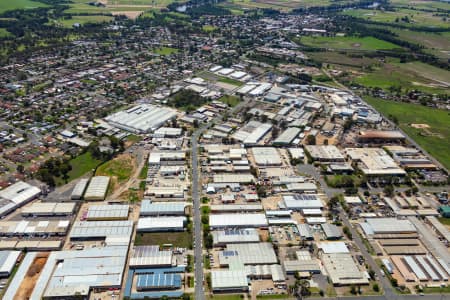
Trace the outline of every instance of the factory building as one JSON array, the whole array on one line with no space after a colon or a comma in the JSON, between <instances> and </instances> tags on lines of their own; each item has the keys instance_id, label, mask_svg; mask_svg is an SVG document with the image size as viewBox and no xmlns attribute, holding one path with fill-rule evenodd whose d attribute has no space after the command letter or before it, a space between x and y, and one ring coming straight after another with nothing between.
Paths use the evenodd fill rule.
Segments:
<instances>
[{"instance_id":1,"label":"factory building","mask_svg":"<svg viewBox=\"0 0 450 300\"><path fill-rule=\"evenodd\" d=\"M19 257L21 252L19 251L0 251L0 277L9 277Z\"/></svg>"},{"instance_id":2,"label":"factory building","mask_svg":"<svg viewBox=\"0 0 450 300\"><path fill-rule=\"evenodd\" d=\"M278 137L273 141L274 146L275 145L282 146L287 146L293 143L293 142L301 132L301 129L300 129L296 127L289 127Z\"/></svg>"},{"instance_id":3,"label":"factory building","mask_svg":"<svg viewBox=\"0 0 450 300\"><path fill-rule=\"evenodd\" d=\"M249 290L249 281L247 278L247 272L244 270L212 270L211 273L211 284L213 292L244 292Z\"/></svg>"},{"instance_id":4,"label":"factory building","mask_svg":"<svg viewBox=\"0 0 450 300\"><path fill-rule=\"evenodd\" d=\"M333 145L307 145L306 144L305 149L308 154L314 161L325 162L344 162L345 158L337 147Z\"/></svg>"},{"instance_id":5,"label":"factory building","mask_svg":"<svg viewBox=\"0 0 450 300\"><path fill-rule=\"evenodd\" d=\"M41 189L38 188L22 181L19 181L0 191L0 218L6 215L36 198L41 194Z\"/></svg>"},{"instance_id":6,"label":"factory building","mask_svg":"<svg viewBox=\"0 0 450 300\"><path fill-rule=\"evenodd\" d=\"M140 216L182 216L186 214L186 210L187 204L183 202L154 202L146 199L141 202Z\"/></svg>"},{"instance_id":7,"label":"factory building","mask_svg":"<svg viewBox=\"0 0 450 300\"><path fill-rule=\"evenodd\" d=\"M83 178L79 180L72 191L71 195L71 199L74 200L80 200L82 199L89 181L88 179L84 178Z\"/></svg>"},{"instance_id":8,"label":"factory building","mask_svg":"<svg viewBox=\"0 0 450 300\"><path fill-rule=\"evenodd\" d=\"M132 249L130 261L129 263L131 268L152 268L171 267L172 265L173 254L171 250L160 250L158 246L152 245L150 246L136 246Z\"/></svg>"},{"instance_id":9,"label":"factory building","mask_svg":"<svg viewBox=\"0 0 450 300\"><path fill-rule=\"evenodd\" d=\"M147 133L155 131L167 122L177 116L177 112L173 109L166 107L157 106L148 104L142 104L126 110L115 113L105 118L108 123L118 128L135 133Z\"/></svg>"},{"instance_id":10,"label":"factory building","mask_svg":"<svg viewBox=\"0 0 450 300\"><path fill-rule=\"evenodd\" d=\"M107 176L94 176L96 177L92 177L84 195L84 199L88 201L101 201L105 199L106 194L109 184L110 178Z\"/></svg>"},{"instance_id":11,"label":"factory building","mask_svg":"<svg viewBox=\"0 0 450 300\"><path fill-rule=\"evenodd\" d=\"M398 166L392 158L381 148L346 148L345 150L347 155L352 161L357 163L359 168L365 175L370 176L402 176L406 175L406 172Z\"/></svg>"},{"instance_id":12,"label":"factory building","mask_svg":"<svg viewBox=\"0 0 450 300\"><path fill-rule=\"evenodd\" d=\"M21 213L22 217L39 216L69 216L73 214L75 209L76 204L69 202L36 202L22 208Z\"/></svg>"},{"instance_id":13,"label":"factory building","mask_svg":"<svg viewBox=\"0 0 450 300\"><path fill-rule=\"evenodd\" d=\"M270 147L255 147L257 148L252 148L253 157L254 157L256 165L259 166L280 166L282 163L281 158L276 148Z\"/></svg>"},{"instance_id":14,"label":"factory building","mask_svg":"<svg viewBox=\"0 0 450 300\"><path fill-rule=\"evenodd\" d=\"M158 232L183 231L186 224L186 217L176 216L173 217L165 216L163 217L151 217L139 218L137 226L137 232Z\"/></svg>"},{"instance_id":15,"label":"factory building","mask_svg":"<svg viewBox=\"0 0 450 300\"><path fill-rule=\"evenodd\" d=\"M271 130L272 126L271 124L263 123L256 121L249 121L245 126L241 128L232 135L232 139L233 138L238 141L243 143L244 145L249 146L255 145Z\"/></svg>"},{"instance_id":16,"label":"factory building","mask_svg":"<svg viewBox=\"0 0 450 300\"><path fill-rule=\"evenodd\" d=\"M277 257L271 243L261 242L263 243L251 243L231 244L227 244L224 251L219 252L219 262L221 266L227 266L232 265L238 263L245 265L254 265L277 264L278 262Z\"/></svg>"},{"instance_id":17,"label":"factory building","mask_svg":"<svg viewBox=\"0 0 450 300\"><path fill-rule=\"evenodd\" d=\"M259 234L257 230L253 228L249 228L245 229L235 229L217 230L212 232L213 240L213 245L217 247L222 247L227 244L238 243L252 243L259 242L260 240Z\"/></svg>"},{"instance_id":18,"label":"factory building","mask_svg":"<svg viewBox=\"0 0 450 300\"><path fill-rule=\"evenodd\" d=\"M129 211L129 205L115 204L109 205L93 205L89 206L88 211L85 217L86 220L91 221L97 221L120 220L127 220Z\"/></svg>"},{"instance_id":19,"label":"factory building","mask_svg":"<svg viewBox=\"0 0 450 300\"><path fill-rule=\"evenodd\" d=\"M264 213L237 213L233 214L211 214L209 217L209 224L211 229L232 228L266 228L268 224L266 217Z\"/></svg>"}]
</instances>

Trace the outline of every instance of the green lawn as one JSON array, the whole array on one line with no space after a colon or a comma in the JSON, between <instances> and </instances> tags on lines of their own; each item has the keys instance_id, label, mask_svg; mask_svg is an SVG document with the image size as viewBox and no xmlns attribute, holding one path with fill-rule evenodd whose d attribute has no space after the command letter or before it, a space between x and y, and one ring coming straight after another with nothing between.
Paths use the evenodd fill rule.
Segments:
<instances>
[{"instance_id":1,"label":"green lawn","mask_svg":"<svg viewBox=\"0 0 450 300\"><path fill-rule=\"evenodd\" d=\"M91 171L97 167L102 161L97 159L93 158L90 152L86 152L76 157L70 161L70 165L72 166L72 170L68 173L69 178L68 181L70 181L78 178ZM61 178L57 178L57 180L56 180L58 184L62 184L64 183L62 179Z\"/></svg>"},{"instance_id":2,"label":"green lawn","mask_svg":"<svg viewBox=\"0 0 450 300\"><path fill-rule=\"evenodd\" d=\"M179 50L175 48L167 47L161 47L159 48L153 49L154 53L161 55L169 55L173 54L178 53Z\"/></svg>"},{"instance_id":3,"label":"green lawn","mask_svg":"<svg viewBox=\"0 0 450 300\"><path fill-rule=\"evenodd\" d=\"M236 106L240 101L240 98L235 96L228 95L224 95L224 96L218 99L220 101L227 104L232 107Z\"/></svg>"},{"instance_id":4,"label":"green lawn","mask_svg":"<svg viewBox=\"0 0 450 300\"><path fill-rule=\"evenodd\" d=\"M175 247L191 248L192 242L192 235L185 231L183 232L173 232L167 233L169 232L157 233L137 233L134 244L137 245L158 245L162 246L164 244L171 244Z\"/></svg>"},{"instance_id":5,"label":"green lawn","mask_svg":"<svg viewBox=\"0 0 450 300\"><path fill-rule=\"evenodd\" d=\"M62 19L50 21L49 24L53 24L59 26L67 28L72 28L74 24L78 23L82 25L88 23L97 23L108 22L114 19L113 18L112 16L100 15L89 15L87 16L74 16L70 19Z\"/></svg>"},{"instance_id":6,"label":"green lawn","mask_svg":"<svg viewBox=\"0 0 450 300\"><path fill-rule=\"evenodd\" d=\"M438 27L450 27L450 21L448 17L445 21L442 16L437 16L435 13L409 9L401 8L392 11L385 11L365 9L359 9L347 10L343 13L349 15L356 17L379 22L387 23L398 24L414 27L415 26ZM407 20L404 18L407 17Z\"/></svg>"},{"instance_id":7,"label":"green lawn","mask_svg":"<svg viewBox=\"0 0 450 300\"><path fill-rule=\"evenodd\" d=\"M0 38L5 37L9 37L13 35L4 28L0 28Z\"/></svg>"},{"instance_id":8,"label":"green lawn","mask_svg":"<svg viewBox=\"0 0 450 300\"><path fill-rule=\"evenodd\" d=\"M215 26L209 25L204 25L202 28L202 30L208 33L211 32L215 31L217 28Z\"/></svg>"},{"instance_id":9,"label":"green lawn","mask_svg":"<svg viewBox=\"0 0 450 300\"><path fill-rule=\"evenodd\" d=\"M229 295L220 295L206 296L206 299L211 300L217 299L218 300L242 300L243 298L243 296L241 295L231 294Z\"/></svg>"},{"instance_id":10,"label":"green lawn","mask_svg":"<svg viewBox=\"0 0 450 300\"><path fill-rule=\"evenodd\" d=\"M441 223L445 225L450 226L450 218L439 217L438 219Z\"/></svg>"},{"instance_id":11,"label":"green lawn","mask_svg":"<svg viewBox=\"0 0 450 300\"><path fill-rule=\"evenodd\" d=\"M399 126L413 139L421 146L438 160L448 169L450 169L450 115L447 111L436 109L414 104L396 102L383 100L371 97L366 97L365 100L386 116L392 115L399 120ZM431 127L427 129L419 129L411 127L410 124L426 124Z\"/></svg>"},{"instance_id":12,"label":"green lawn","mask_svg":"<svg viewBox=\"0 0 450 300\"><path fill-rule=\"evenodd\" d=\"M450 286L448 285L444 287L425 287L423 290L424 293L441 293L446 294L450 293Z\"/></svg>"},{"instance_id":13,"label":"green lawn","mask_svg":"<svg viewBox=\"0 0 450 300\"><path fill-rule=\"evenodd\" d=\"M2 13L6 11L20 9L29 9L41 7L45 7L49 6L45 4L40 2L28 0L1 0L0 3L0 13Z\"/></svg>"},{"instance_id":14,"label":"green lawn","mask_svg":"<svg viewBox=\"0 0 450 300\"><path fill-rule=\"evenodd\" d=\"M400 49L401 47L397 45L372 37L353 37L349 36L337 37L317 37L305 36L301 38L299 42L307 46L316 47L338 49L345 49L368 50L385 50Z\"/></svg>"},{"instance_id":15,"label":"green lawn","mask_svg":"<svg viewBox=\"0 0 450 300\"><path fill-rule=\"evenodd\" d=\"M225 77L222 77L222 76L218 78L218 81L221 82L226 83L232 85L238 86L242 86L243 84L242 82L237 80Z\"/></svg>"}]
</instances>

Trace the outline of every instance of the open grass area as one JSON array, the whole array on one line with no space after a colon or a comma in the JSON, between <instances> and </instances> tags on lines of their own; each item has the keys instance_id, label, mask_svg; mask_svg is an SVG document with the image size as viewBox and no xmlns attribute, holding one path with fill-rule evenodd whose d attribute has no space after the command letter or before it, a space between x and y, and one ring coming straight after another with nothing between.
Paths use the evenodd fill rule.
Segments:
<instances>
[{"instance_id":1,"label":"open grass area","mask_svg":"<svg viewBox=\"0 0 450 300\"><path fill-rule=\"evenodd\" d=\"M414 104L394 102L371 97L365 97L365 100L375 108L386 116L392 115L398 119L399 123L399 127L403 130L422 147L438 160L448 169L450 169L450 138L450 115L447 111L436 109ZM427 124L429 128L418 129L411 126L411 124Z\"/></svg>"},{"instance_id":2,"label":"open grass area","mask_svg":"<svg viewBox=\"0 0 450 300\"><path fill-rule=\"evenodd\" d=\"M400 49L401 47L397 45L372 37L354 37L350 36L336 37L319 37L305 36L301 38L299 42L307 46L324 48L339 49L371 50L385 50Z\"/></svg>"},{"instance_id":3,"label":"open grass area","mask_svg":"<svg viewBox=\"0 0 450 300\"><path fill-rule=\"evenodd\" d=\"M192 238L191 234L185 231L186 232L173 232L151 233L137 233L134 244L138 246L139 245L159 245L161 246L165 244L171 244L175 247L190 248L192 243Z\"/></svg>"},{"instance_id":4,"label":"open grass area","mask_svg":"<svg viewBox=\"0 0 450 300\"><path fill-rule=\"evenodd\" d=\"M4 28L0 28L0 38L4 37L8 37L12 36L12 34Z\"/></svg>"},{"instance_id":5,"label":"open grass area","mask_svg":"<svg viewBox=\"0 0 450 300\"><path fill-rule=\"evenodd\" d=\"M72 170L68 172L68 182L78 178L89 172L93 170L103 162L97 159L93 158L90 152L86 152L76 157L69 162L72 167ZM61 178L56 178L57 185L64 184L64 180Z\"/></svg>"},{"instance_id":6,"label":"open grass area","mask_svg":"<svg viewBox=\"0 0 450 300\"><path fill-rule=\"evenodd\" d=\"M243 296L241 295L237 295L230 294L228 295L216 295L206 296L206 299L209 300L217 299L218 300L239 300L243 299Z\"/></svg>"},{"instance_id":7,"label":"open grass area","mask_svg":"<svg viewBox=\"0 0 450 300\"><path fill-rule=\"evenodd\" d=\"M356 78L354 82L369 87L378 87L386 90L392 86L397 86L411 90L415 89L430 93L448 93L450 85L450 72L430 65L419 62L400 63L392 60L371 72Z\"/></svg>"},{"instance_id":8,"label":"open grass area","mask_svg":"<svg viewBox=\"0 0 450 300\"><path fill-rule=\"evenodd\" d=\"M423 290L424 293L437 294L441 294L439 293L446 294L450 293L450 285L448 285L444 287L425 287Z\"/></svg>"},{"instance_id":9,"label":"open grass area","mask_svg":"<svg viewBox=\"0 0 450 300\"><path fill-rule=\"evenodd\" d=\"M229 95L225 95L217 100L227 104L232 107L236 106L240 101L239 97Z\"/></svg>"},{"instance_id":10,"label":"open grass area","mask_svg":"<svg viewBox=\"0 0 450 300\"><path fill-rule=\"evenodd\" d=\"M37 1L25 0L4 0L0 1L0 13L7 11L19 9L29 9L41 7L45 7L49 6L45 4Z\"/></svg>"},{"instance_id":11,"label":"open grass area","mask_svg":"<svg viewBox=\"0 0 450 300\"><path fill-rule=\"evenodd\" d=\"M103 175L117 178L118 182L122 182L127 181L130 177L135 167L135 161L131 156L126 154L122 154L98 167L96 171L96 175Z\"/></svg>"},{"instance_id":12,"label":"open grass area","mask_svg":"<svg viewBox=\"0 0 450 300\"><path fill-rule=\"evenodd\" d=\"M375 64L379 61L375 58L363 57L356 57L358 58L348 56L344 54L336 52L308 52L308 56L315 60L319 61L319 62L346 66L359 68L363 67L367 67L371 65Z\"/></svg>"},{"instance_id":13,"label":"open grass area","mask_svg":"<svg viewBox=\"0 0 450 300\"><path fill-rule=\"evenodd\" d=\"M294 9L299 8L306 8L314 6L328 6L333 2L329 0L295 0L291 1L287 0L230 0L225 3L230 3L237 6L241 7L245 9L267 8L271 8L279 11L288 12ZM343 1L339 3L344 3L347 1Z\"/></svg>"},{"instance_id":14,"label":"open grass area","mask_svg":"<svg viewBox=\"0 0 450 300\"><path fill-rule=\"evenodd\" d=\"M179 50L175 48L167 47L159 47L161 48L156 48L152 51L154 51L154 53L161 55L169 55L178 53Z\"/></svg>"},{"instance_id":15,"label":"open grass area","mask_svg":"<svg viewBox=\"0 0 450 300\"><path fill-rule=\"evenodd\" d=\"M226 83L231 85L240 86L244 84L240 81L226 77L224 77L220 76L218 79L219 83L220 82Z\"/></svg>"},{"instance_id":16,"label":"open grass area","mask_svg":"<svg viewBox=\"0 0 450 300\"><path fill-rule=\"evenodd\" d=\"M438 220L443 224L447 226L450 226L450 218L438 217Z\"/></svg>"},{"instance_id":17,"label":"open grass area","mask_svg":"<svg viewBox=\"0 0 450 300\"><path fill-rule=\"evenodd\" d=\"M49 24L53 24L59 26L67 28L71 28L75 25L73 24L78 24L83 25L87 23L99 23L108 22L113 20L113 16L99 15L89 15L87 16L74 16L70 19L62 19L50 21Z\"/></svg>"},{"instance_id":18,"label":"open grass area","mask_svg":"<svg viewBox=\"0 0 450 300\"><path fill-rule=\"evenodd\" d=\"M432 12L428 12L403 8L400 8L393 11L387 11L364 9L356 9L348 10L344 11L345 14L360 18L363 18L369 20L386 23L393 23L400 24L413 27L415 26L434 27L450 27L450 21L448 18L444 20L444 17L438 16Z\"/></svg>"},{"instance_id":19,"label":"open grass area","mask_svg":"<svg viewBox=\"0 0 450 300\"><path fill-rule=\"evenodd\" d=\"M215 31L217 28L215 26L209 25L204 25L202 28L203 31L208 33L211 32Z\"/></svg>"}]
</instances>

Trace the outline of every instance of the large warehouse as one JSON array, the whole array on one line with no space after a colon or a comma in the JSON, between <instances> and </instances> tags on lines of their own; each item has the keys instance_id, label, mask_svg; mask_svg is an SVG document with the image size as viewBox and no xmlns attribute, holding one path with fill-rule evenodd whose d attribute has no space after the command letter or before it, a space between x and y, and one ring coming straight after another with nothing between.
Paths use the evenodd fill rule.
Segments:
<instances>
[{"instance_id":1,"label":"large warehouse","mask_svg":"<svg viewBox=\"0 0 450 300\"><path fill-rule=\"evenodd\" d=\"M100 200L100 201L105 199L106 194L109 184L110 178L107 176L94 176L96 177L92 177L90 182L86 190L84 197L84 199L89 201Z\"/></svg>"},{"instance_id":2,"label":"large warehouse","mask_svg":"<svg viewBox=\"0 0 450 300\"><path fill-rule=\"evenodd\" d=\"M402 176L406 174L406 172L398 166L392 158L381 148L346 148L345 150L348 157L353 161L358 163L358 167L365 175L370 176Z\"/></svg>"},{"instance_id":3,"label":"large warehouse","mask_svg":"<svg viewBox=\"0 0 450 300\"><path fill-rule=\"evenodd\" d=\"M105 118L108 123L118 128L135 133L148 133L154 131L164 125L168 121L176 117L178 113L173 109L166 107L157 106L148 104L142 104L126 110L117 112Z\"/></svg>"},{"instance_id":4,"label":"large warehouse","mask_svg":"<svg viewBox=\"0 0 450 300\"><path fill-rule=\"evenodd\" d=\"M0 251L0 277L8 277L11 273L19 257L21 252L19 251Z\"/></svg>"},{"instance_id":5,"label":"large warehouse","mask_svg":"<svg viewBox=\"0 0 450 300\"><path fill-rule=\"evenodd\" d=\"M250 213L246 214L242 213L237 213L235 214L211 214L209 217L209 224L211 229L222 228L244 228L267 227L268 224L265 214L261 213Z\"/></svg>"},{"instance_id":6,"label":"large warehouse","mask_svg":"<svg viewBox=\"0 0 450 300\"><path fill-rule=\"evenodd\" d=\"M216 246L223 246L227 244L236 243L252 243L259 242L260 240L259 234L257 230L253 228L249 228L245 229L238 229L218 230L212 232L213 238L213 244Z\"/></svg>"},{"instance_id":7,"label":"large warehouse","mask_svg":"<svg viewBox=\"0 0 450 300\"><path fill-rule=\"evenodd\" d=\"M232 135L233 138L238 141L243 143L245 145L256 145L269 131L272 127L272 125L267 123L261 123L257 121L252 120L245 125Z\"/></svg>"},{"instance_id":8,"label":"large warehouse","mask_svg":"<svg viewBox=\"0 0 450 300\"><path fill-rule=\"evenodd\" d=\"M77 296L88 297L92 289L108 290L112 288L120 288L122 284L122 279L127 257L128 247L106 247L102 248L92 248L81 251L61 251L51 252L31 295L31 299L46 299L50 298L67 299Z\"/></svg>"},{"instance_id":9,"label":"large warehouse","mask_svg":"<svg viewBox=\"0 0 450 300\"><path fill-rule=\"evenodd\" d=\"M360 224L364 231L366 235L370 236L374 234L386 234L407 233L416 233L417 230L412 223L408 220L404 220L393 218L368 218L365 223L360 223Z\"/></svg>"},{"instance_id":10,"label":"large warehouse","mask_svg":"<svg viewBox=\"0 0 450 300\"><path fill-rule=\"evenodd\" d=\"M278 263L277 257L271 243L262 242L260 243L227 244L227 245L224 251L219 252L219 262L221 266L227 266L236 263L240 263L246 265L276 264Z\"/></svg>"},{"instance_id":11,"label":"large warehouse","mask_svg":"<svg viewBox=\"0 0 450 300\"><path fill-rule=\"evenodd\" d=\"M88 211L86 216L86 220L91 221L114 220L128 220L129 206L128 204L124 205L120 204L114 204L112 205L93 205L89 206Z\"/></svg>"},{"instance_id":12,"label":"large warehouse","mask_svg":"<svg viewBox=\"0 0 450 300\"><path fill-rule=\"evenodd\" d=\"M151 246L135 246L132 251L132 254L130 260L130 267L137 268L149 268L172 267L172 259L173 255L171 250L160 250L158 246L153 245Z\"/></svg>"},{"instance_id":13,"label":"large warehouse","mask_svg":"<svg viewBox=\"0 0 450 300\"><path fill-rule=\"evenodd\" d=\"M247 274L245 270L212 270L211 273L211 282L212 288L214 292L238 292L247 291L249 288L249 281L247 278Z\"/></svg>"},{"instance_id":14,"label":"large warehouse","mask_svg":"<svg viewBox=\"0 0 450 300\"><path fill-rule=\"evenodd\" d=\"M277 150L276 148L270 147L254 147L256 148L252 148L252 151L255 162L257 166L280 166L282 163L280 155Z\"/></svg>"},{"instance_id":15,"label":"large warehouse","mask_svg":"<svg viewBox=\"0 0 450 300\"><path fill-rule=\"evenodd\" d=\"M166 216L162 217L153 217L139 218L137 226L137 232L156 232L183 231L186 223L186 217L182 216L175 216L171 217Z\"/></svg>"},{"instance_id":16,"label":"large warehouse","mask_svg":"<svg viewBox=\"0 0 450 300\"><path fill-rule=\"evenodd\" d=\"M74 222L70 235L70 240L94 240L98 239L119 238L129 241L133 230L133 221L92 221L88 222L84 221L78 221Z\"/></svg>"},{"instance_id":17,"label":"large warehouse","mask_svg":"<svg viewBox=\"0 0 450 300\"><path fill-rule=\"evenodd\" d=\"M69 227L69 220L36 221L29 221L23 220L21 221L0 221L0 235L7 236L48 236L57 235L61 236L65 235Z\"/></svg>"},{"instance_id":18,"label":"large warehouse","mask_svg":"<svg viewBox=\"0 0 450 300\"><path fill-rule=\"evenodd\" d=\"M37 187L31 185L22 181L20 181L0 191L0 216L4 216L39 196L41 194L41 190Z\"/></svg>"},{"instance_id":19,"label":"large warehouse","mask_svg":"<svg viewBox=\"0 0 450 300\"><path fill-rule=\"evenodd\" d=\"M71 202L36 202L24 207L21 211L22 216L65 216L72 215L74 211L76 203Z\"/></svg>"},{"instance_id":20,"label":"large warehouse","mask_svg":"<svg viewBox=\"0 0 450 300\"><path fill-rule=\"evenodd\" d=\"M73 200L80 200L82 199L87 186L89 181L87 178L83 178L79 180L72 191L71 198Z\"/></svg>"},{"instance_id":21,"label":"large warehouse","mask_svg":"<svg viewBox=\"0 0 450 300\"><path fill-rule=\"evenodd\" d=\"M181 216L186 214L186 202L153 202L150 200L143 200L141 205L140 216L160 216L179 215Z\"/></svg>"},{"instance_id":22,"label":"large warehouse","mask_svg":"<svg viewBox=\"0 0 450 300\"><path fill-rule=\"evenodd\" d=\"M309 155L310 155L313 160L323 162L341 162L345 161L345 158L337 147L333 145L307 145L306 144L305 149Z\"/></svg>"}]
</instances>

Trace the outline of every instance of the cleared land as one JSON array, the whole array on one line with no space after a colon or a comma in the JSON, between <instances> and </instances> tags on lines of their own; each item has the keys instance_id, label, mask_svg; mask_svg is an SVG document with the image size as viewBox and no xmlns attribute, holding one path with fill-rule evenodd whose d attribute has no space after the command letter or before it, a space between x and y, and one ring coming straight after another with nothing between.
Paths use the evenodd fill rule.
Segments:
<instances>
[{"instance_id":1,"label":"cleared land","mask_svg":"<svg viewBox=\"0 0 450 300\"><path fill-rule=\"evenodd\" d=\"M6 11L20 9L29 9L41 7L45 7L49 6L45 4L40 2L28 0L3 0L1 1L0 2L0 13L2 13Z\"/></svg>"},{"instance_id":2,"label":"cleared land","mask_svg":"<svg viewBox=\"0 0 450 300\"><path fill-rule=\"evenodd\" d=\"M227 104L232 107L236 106L240 101L239 97L228 95L226 95L218 99L220 101Z\"/></svg>"},{"instance_id":3,"label":"cleared land","mask_svg":"<svg viewBox=\"0 0 450 300\"><path fill-rule=\"evenodd\" d=\"M390 62L384 64L372 72L366 74L355 79L355 82L362 85L370 87L378 87L383 89L387 89L392 86L400 87L411 90L415 89L431 93L448 93L450 85L450 72L430 65L419 62L400 63L395 60L391 60Z\"/></svg>"},{"instance_id":4,"label":"cleared land","mask_svg":"<svg viewBox=\"0 0 450 300\"><path fill-rule=\"evenodd\" d=\"M192 243L192 239L191 234L186 231L182 232L160 233L137 233L135 239L135 245L159 245L161 246L165 244L171 244L175 247L179 247L190 248Z\"/></svg>"},{"instance_id":5,"label":"cleared land","mask_svg":"<svg viewBox=\"0 0 450 300\"><path fill-rule=\"evenodd\" d=\"M401 47L397 45L372 37L314 37L306 36L301 38L300 43L301 43L307 46L324 48L339 49L371 50L384 50L401 49Z\"/></svg>"},{"instance_id":6,"label":"cleared land","mask_svg":"<svg viewBox=\"0 0 450 300\"><path fill-rule=\"evenodd\" d=\"M450 144L450 115L447 111L436 109L414 104L389 101L365 96L365 100L375 108L386 116L392 115L398 119L400 128L404 130L407 134L429 153L442 163L448 169L450 169ZM410 124L427 124L430 128L414 128Z\"/></svg>"},{"instance_id":7,"label":"cleared land","mask_svg":"<svg viewBox=\"0 0 450 300\"><path fill-rule=\"evenodd\" d=\"M96 175L104 175L117 178L118 182L123 182L129 179L135 168L135 163L136 164L135 160L131 155L127 154L122 154L109 161L99 167L96 172Z\"/></svg>"}]
</instances>

